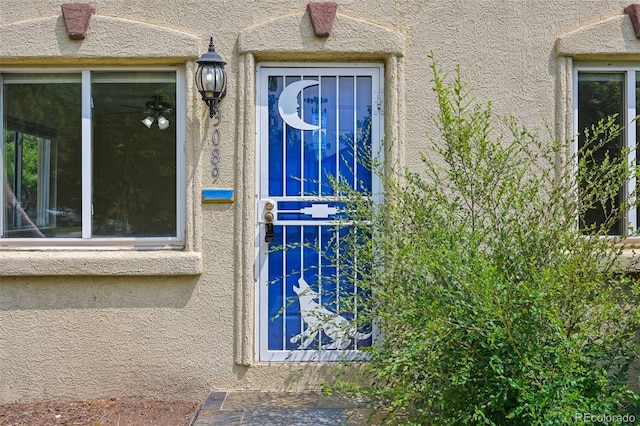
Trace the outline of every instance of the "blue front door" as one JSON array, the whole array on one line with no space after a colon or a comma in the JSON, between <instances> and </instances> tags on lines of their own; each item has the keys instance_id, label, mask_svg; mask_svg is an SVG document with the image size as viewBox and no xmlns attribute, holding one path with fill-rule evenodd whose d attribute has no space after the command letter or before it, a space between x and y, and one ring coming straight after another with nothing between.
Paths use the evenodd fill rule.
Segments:
<instances>
[{"instance_id":1,"label":"blue front door","mask_svg":"<svg viewBox=\"0 0 640 426\"><path fill-rule=\"evenodd\" d=\"M284 67L263 65L258 67L257 91L258 167L257 194L257 267L258 277L257 302L258 312L257 359L263 361L286 360L335 360L357 355L358 348L372 343L371 330L357 330L348 328L345 321L355 313L345 311L340 300L356 289L347 290L344 274L350 273L339 263L341 230L335 225L340 216L341 204L333 183L337 179L375 197L380 193L379 182L364 159L372 155L379 156L383 108L382 67L370 64L353 64L344 66L316 67L312 66Z\"/></svg>"}]
</instances>

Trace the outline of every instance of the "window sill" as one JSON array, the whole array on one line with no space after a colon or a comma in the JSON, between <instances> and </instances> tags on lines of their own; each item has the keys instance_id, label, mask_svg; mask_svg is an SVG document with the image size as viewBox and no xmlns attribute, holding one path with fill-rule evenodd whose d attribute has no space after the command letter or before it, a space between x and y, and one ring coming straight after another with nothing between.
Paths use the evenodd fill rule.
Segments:
<instances>
[{"instance_id":1,"label":"window sill","mask_svg":"<svg viewBox=\"0 0 640 426\"><path fill-rule=\"evenodd\" d=\"M634 274L640 272L640 252L637 247L636 243L634 243L634 246L624 247L618 259L617 270L626 273L630 273Z\"/></svg>"},{"instance_id":2,"label":"window sill","mask_svg":"<svg viewBox=\"0 0 640 426\"><path fill-rule=\"evenodd\" d=\"M198 252L170 251L169 250L155 251L110 250L104 251L72 250L56 251L30 250L28 251L0 251L0 276L165 276L198 275L203 272L202 254Z\"/></svg>"}]
</instances>

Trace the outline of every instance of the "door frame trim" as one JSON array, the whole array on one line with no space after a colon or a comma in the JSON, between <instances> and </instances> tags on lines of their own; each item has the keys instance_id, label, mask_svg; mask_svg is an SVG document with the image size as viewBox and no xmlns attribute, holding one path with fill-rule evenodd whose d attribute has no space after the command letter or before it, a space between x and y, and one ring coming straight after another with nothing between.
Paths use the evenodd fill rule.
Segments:
<instances>
[{"instance_id":1,"label":"door frame trim","mask_svg":"<svg viewBox=\"0 0 640 426\"><path fill-rule=\"evenodd\" d=\"M273 48L267 56L263 53L264 43L241 52L237 62L238 72L236 92L237 122L235 126L236 148L235 152L236 164L233 180L237 194L233 214L233 226L237 235L233 242L234 258L233 272L234 324L233 362L237 365L269 368L267 363L255 362L255 296L256 292L255 263L257 258L254 222L255 197L256 111L256 59L273 61L302 60L314 60L318 62L329 60L326 51L314 51L307 49L295 55L288 49ZM401 50L375 53L354 52L350 49L348 57L332 55L331 59L340 58L364 62L377 61L384 64L385 110L384 128L385 132L385 162L390 172L402 170L405 163L405 128L407 122L405 100L406 84L405 80L406 68L405 59ZM202 213L197 209L192 212L196 224ZM195 157L202 153L194 146L191 155ZM188 64L188 72L195 71L195 64ZM284 39L290 37L288 33L278 32ZM298 34L296 27L291 35ZM203 231L196 227L195 233ZM274 372L269 369L272 380ZM256 374L263 370L256 368Z\"/></svg>"}]
</instances>

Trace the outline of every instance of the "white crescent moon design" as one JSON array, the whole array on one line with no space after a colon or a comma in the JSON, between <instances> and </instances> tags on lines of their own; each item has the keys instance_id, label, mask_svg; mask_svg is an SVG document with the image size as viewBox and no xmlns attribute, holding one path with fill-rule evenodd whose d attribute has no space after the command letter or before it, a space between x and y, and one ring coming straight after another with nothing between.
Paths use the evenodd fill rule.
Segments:
<instances>
[{"instance_id":1,"label":"white crescent moon design","mask_svg":"<svg viewBox=\"0 0 640 426\"><path fill-rule=\"evenodd\" d=\"M314 80L301 80L290 84L283 89L278 101L278 109L281 117L291 127L302 130L317 130L321 128L319 125L314 125L304 121L298 116L298 109L300 106L298 103L298 94L305 88L314 85L318 85L320 81Z\"/></svg>"}]
</instances>

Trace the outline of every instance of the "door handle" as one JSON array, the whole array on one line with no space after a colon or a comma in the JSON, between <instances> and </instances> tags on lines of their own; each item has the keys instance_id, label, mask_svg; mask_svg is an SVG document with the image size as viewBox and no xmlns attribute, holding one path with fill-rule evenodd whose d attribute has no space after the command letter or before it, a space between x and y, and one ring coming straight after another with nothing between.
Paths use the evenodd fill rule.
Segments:
<instances>
[{"instance_id":1,"label":"door handle","mask_svg":"<svg viewBox=\"0 0 640 426\"><path fill-rule=\"evenodd\" d=\"M273 223L269 222L265 224L265 241L266 243L270 243L274 242L275 238L274 226Z\"/></svg>"},{"instance_id":2,"label":"door handle","mask_svg":"<svg viewBox=\"0 0 640 426\"><path fill-rule=\"evenodd\" d=\"M263 205L265 212L263 216L265 223L265 242L270 243L274 242L275 238L275 234L273 221L275 217L272 211L275 206L274 202L270 200L266 200Z\"/></svg>"}]
</instances>

